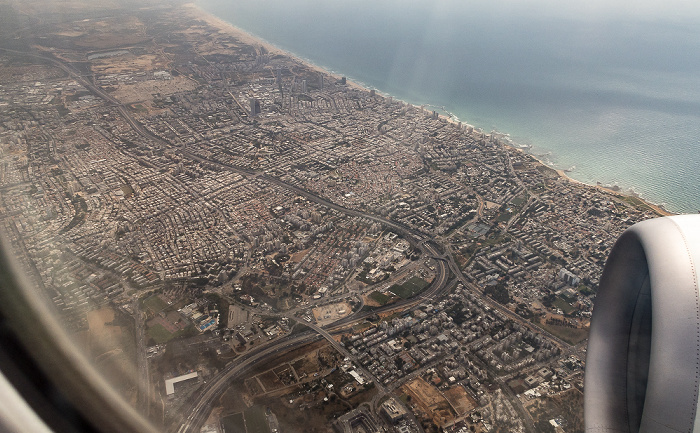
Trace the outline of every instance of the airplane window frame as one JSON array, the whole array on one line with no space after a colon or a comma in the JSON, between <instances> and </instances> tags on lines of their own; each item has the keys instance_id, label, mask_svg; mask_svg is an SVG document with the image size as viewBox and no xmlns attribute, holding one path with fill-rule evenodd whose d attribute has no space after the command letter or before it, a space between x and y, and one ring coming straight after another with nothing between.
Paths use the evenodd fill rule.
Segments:
<instances>
[{"instance_id":1,"label":"airplane window frame","mask_svg":"<svg viewBox=\"0 0 700 433\"><path fill-rule=\"evenodd\" d=\"M20 266L9 251L7 238L0 232L0 371L32 409L51 430L60 432L153 433L157 431L107 383L72 342L47 304L32 288L20 270Z\"/></svg>"}]
</instances>

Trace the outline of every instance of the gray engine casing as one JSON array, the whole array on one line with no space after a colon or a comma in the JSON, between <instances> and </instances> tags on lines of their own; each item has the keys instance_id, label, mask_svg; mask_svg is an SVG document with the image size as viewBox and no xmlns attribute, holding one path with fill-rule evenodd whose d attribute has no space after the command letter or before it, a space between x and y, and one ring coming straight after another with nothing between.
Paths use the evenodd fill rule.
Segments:
<instances>
[{"instance_id":1,"label":"gray engine casing","mask_svg":"<svg viewBox=\"0 0 700 433\"><path fill-rule=\"evenodd\" d=\"M620 236L612 250L602 275L593 314L586 359L584 406L586 432L607 433L621 432L630 433L700 432L698 412L698 395L700 375L700 303L697 268L700 264L700 215L682 215L643 221L631 227Z\"/></svg>"}]
</instances>

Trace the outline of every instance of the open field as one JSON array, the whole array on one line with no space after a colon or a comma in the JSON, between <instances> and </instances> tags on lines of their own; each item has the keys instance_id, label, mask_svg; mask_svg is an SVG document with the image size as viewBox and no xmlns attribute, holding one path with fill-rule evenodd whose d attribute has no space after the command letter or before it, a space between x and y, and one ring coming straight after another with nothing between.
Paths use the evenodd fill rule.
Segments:
<instances>
[{"instance_id":1,"label":"open field","mask_svg":"<svg viewBox=\"0 0 700 433\"><path fill-rule=\"evenodd\" d=\"M385 305L389 302L390 298L390 297L385 294L378 291L374 291L368 295L368 298L373 301L378 305L376 306L381 306Z\"/></svg>"},{"instance_id":2,"label":"open field","mask_svg":"<svg viewBox=\"0 0 700 433\"><path fill-rule=\"evenodd\" d=\"M311 375L318 371L319 367L316 361L315 353L313 352L303 357L298 359L291 364L297 375L300 378Z\"/></svg>"},{"instance_id":3,"label":"open field","mask_svg":"<svg viewBox=\"0 0 700 433\"><path fill-rule=\"evenodd\" d=\"M163 325L157 324L147 329L147 334L154 340L156 344L161 344L166 342L172 339L172 335Z\"/></svg>"},{"instance_id":4,"label":"open field","mask_svg":"<svg viewBox=\"0 0 700 433\"><path fill-rule=\"evenodd\" d=\"M96 59L92 61L91 69L97 74L117 74L133 72L139 72L165 68L167 64L167 60L158 55L151 54L135 55L127 51L125 54Z\"/></svg>"},{"instance_id":5,"label":"open field","mask_svg":"<svg viewBox=\"0 0 700 433\"><path fill-rule=\"evenodd\" d=\"M180 336L191 332L193 327L176 309L182 305L176 302L171 305L159 294L155 294L145 299L141 300L141 304L144 310L150 318L147 322L147 334L157 344L161 344Z\"/></svg>"},{"instance_id":6,"label":"open field","mask_svg":"<svg viewBox=\"0 0 700 433\"><path fill-rule=\"evenodd\" d=\"M283 387L284 385L273 371L271 370L257 376L260 382L264 388L265 392L269 392L279 388Z\"/></svg>"},{"instance_id":7,"label":"open field","mask_svg":"<svg viewBox=\"0 0 700 433\"><path fill-rule=\"evenodd\" d=\"M120 84L116 90L112 92L112 96L127 104L138 102L149 102L153 100L154 95L158 94L160 98L184 91L190 91L196 88L197 84L191 80L183 77L174 77L169 80L149 80L136 82L132 84Z\"/></svg>"},{"instance_id":8,"label":"open field","mask_svg":"<svg viewBox=\"0 0 700 433\"><path fill-rule=\"evenodd\" d=\"M132 330L127 326L119 326L113 323L121 323L125 318L116 317L120 314L111 308L101 308L87 313L87 320L89 327L86 337L88 353L97 368L122 395L129 400L136 396L136 387L133 374L135 370L135 354L136 348Z\"/></svg>"},{"instance_id":9,"label":"open field","mask_svg":"<svg viewBox=\"0 0 700 433\"><path fill-rule=\"evenodd\" d=\"M297 263L301 262L306 255L310 251L310 247L306 249L302 250L296 252L291 255L289 261L292 262Z\"/></svg>"},{"instance_id":10,"label":"open field","mask_svg":"<svg viewBox=\"0 0 700 433\"><path fill-rule=\"evenodd\" d=\"M264 408L260 406L253 406L244 412L246 428L246 433L270 433L270 431L265 412Z\"/></svg>"},{"instance_id":11,"label":"open field","mask_svg":"<svg viewBox=\"0 0 700 433\"><path fill-rule=\"evenodd\" d=\"M172 328L172 324L160 317L148 322L147 334L152 338L156 344L161 344L183 335L190 334L196 332L193 325L189 325L185 324L175 329Z\"/></svg>"},{"instance_id":12,"label":"open field","mask_svg":"<svg viewBox=\"0 0 700 433\"><path fill-rule=\"evenodd\" d=\"M256 405L249 408L242 412L236 413L222 418L222 422L224 429L224 433L270 433L270 429L266 417L264 408Z\"/></svg>"},{"instance_id":13,"label":"open field","mask_svg":"<svg viewBox=\"0 0 700 433\"><path fill-rule=\"evenodd\" d=\"M149 314L156 314L166 309L169 305L158 295L153 295L142 301L142 305L147 309Z\"/></svg>"},{"instance_id":14,"label":"open field","mask_svg":"<svg viewBox=\"0 0 700 433\"><path fill-rule=\"evenodd\" d=\"M293 369L290 364L285 364L273 370L281 382L286 386L295 384L297 381L297 379Z\"/></svg>"},{"instance_id":15,"label":"open field","mask_svg":"<svg viewBox=\"0 0 700 433\"><path fill-rule=\"evenodd\" d=\"M260 383L257 378L253 377L254 378L247 378L245 381L245 385L248 390L249 393L253 396L264 393L264 391L261 386Z\"/></svg>"},{"instance_id":16,"label":"open field","mask_svg":"<svg viewBox=\"0 0 700 433\"><path fill-rule=\"evenodd\" d=\"M573 306L566 301L560 297L557 297L555 301L553 302L553 306L554 306L562 310L565 314L569 314L575 310Z\"/></svg>"},{"instance_id":17,"label":"open field","mask_svg":"<svg viewBox=\"0 0 700 433\"><path fill-rule=\"evenodd\" d=\"M89 339L90 353L95 357L112 350L121 347L122 328L118 326L108 325L113 322L115 317L115 312L110 308L103 308L98 310L94 310L87 313L87 317L89 328Z\"/></svg>"},{"instance_id":18,"label":"open field","mask_svg":"<svg viewBox=\"0 0 700 433\"><path fill-rule=\"evenodd\" d=\"M574 345L579 343L587 338L589 333L588 329L571 328L563 326L548 324L540 324L539 326L548 331L570 344Z\"/></svg>"},{"instance_id":19,"label":"open field","mask_svg":"<svg viewBox=\"0 0 700 433\"><path fill-rule=\"evenodd\" d=\"M419 277L412 277L404 283L400 285L395 284L390 287L389 291L402 298L405 299L412 297L419 293L428 286L429 283L423 279Z\"/></svg>"},{"instance_id":20,"label":"open field","mask_svg":"<svg viewBox=\"0 0 700 433\"><path fill-rule=\"evenodd\" d=\"M236 413L222 418L222 422L225 433L234 433L245 432L245 423L243 413Z\"/></svg>"}]
</instances>

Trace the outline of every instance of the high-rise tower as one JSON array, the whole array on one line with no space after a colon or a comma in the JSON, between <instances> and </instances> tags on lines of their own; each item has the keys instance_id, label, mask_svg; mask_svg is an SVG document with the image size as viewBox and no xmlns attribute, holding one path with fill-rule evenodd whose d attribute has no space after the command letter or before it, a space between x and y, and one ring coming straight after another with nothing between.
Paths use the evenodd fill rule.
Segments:
<instances>
[{"instance_id":1,"label":"high-rise tower","mask_svg":"<svg viewBox=\"0 0 700 433\"><path fill-rule=\"evenodd\" d=\"M253 98L250 101L250 116L252 117L256 116L261 113L261 108L259 99Z\"/></svg>"}]
</instances>

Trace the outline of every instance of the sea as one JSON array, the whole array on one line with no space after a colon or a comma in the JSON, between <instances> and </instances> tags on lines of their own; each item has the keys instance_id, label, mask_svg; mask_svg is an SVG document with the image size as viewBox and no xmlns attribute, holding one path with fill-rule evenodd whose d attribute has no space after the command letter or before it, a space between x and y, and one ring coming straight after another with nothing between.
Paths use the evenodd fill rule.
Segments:
<instances>
[{"instance_id":1,"label":"sea","mask_svg":"<svg viewBox=\"0 0 700 433\"><path fill-rule=\"evenodd\" d=\"M679 0L667 6L647 1L592 0L567 8L555 0L430 0L196 0L202 9L292 54L364 86L416 105L424 105L488 132L497 130L552 167L565 170L569 176L584 183L618 187L677 213L697 213L700 209L700 10Z\"/></svg>"}]
</instances>

